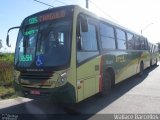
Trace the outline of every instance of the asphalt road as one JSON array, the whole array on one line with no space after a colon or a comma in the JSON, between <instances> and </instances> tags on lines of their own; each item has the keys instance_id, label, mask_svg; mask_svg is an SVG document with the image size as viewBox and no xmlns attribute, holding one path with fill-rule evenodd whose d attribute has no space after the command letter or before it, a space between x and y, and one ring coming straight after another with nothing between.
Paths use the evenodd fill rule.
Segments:
<instances>
[{"instance_id":1,"label":"asphalt road","mask_svg":"<svg viewBox=\"0 0 160 120\"><path fill-rule=\"evenodd\" d=\"M2 114L0 117L14 117L14 115L23 115L26 117L19 116L19 118L24 119L28 116L31 118L38 119L47 119L54 116L51 115L58 115L58 117L62 117L66 119L66 115L85 115L83 119L89 119L96 118L95 116L98 114L156 114L160 113L160 76L159 78L160 71L160 67L159 65L157 66L153 66L153 67L146 70L145 69L145 74L143 78L140 78L137 76L132 77L119 84L115 86L108 97L101 97L97 95L94 96L74 106L74 109L65 109L62 107L52 103L52 102L45 100L47 101L37 101L19 97L15 99L3 100L0 101L0 114ZM160 115L159 118L160 120Z\"/></svg>"}]
</instances>

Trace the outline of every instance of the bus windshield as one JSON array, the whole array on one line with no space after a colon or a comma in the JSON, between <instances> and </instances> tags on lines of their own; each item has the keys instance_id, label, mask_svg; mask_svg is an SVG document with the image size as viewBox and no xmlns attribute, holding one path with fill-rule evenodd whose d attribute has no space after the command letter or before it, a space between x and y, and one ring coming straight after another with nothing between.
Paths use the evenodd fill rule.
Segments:
<instances>
[{"instance_id":1,"label":"bus windshield","mask_svg":"<svg viewBox=\"0 0 160 120\"><path fill-rule=\"evenodd\" d=\"M37 68L42 67L40 68L51 67L55 67L64 66L68 64L69 64L70 57L70 53L71 33L71 21L67 20L60 20L56 21L49 21L41 23L34 24L23 26L21 28L18 35L15 53L15 63L14 63L17 68Z\"/></svg>"}]
</instances>

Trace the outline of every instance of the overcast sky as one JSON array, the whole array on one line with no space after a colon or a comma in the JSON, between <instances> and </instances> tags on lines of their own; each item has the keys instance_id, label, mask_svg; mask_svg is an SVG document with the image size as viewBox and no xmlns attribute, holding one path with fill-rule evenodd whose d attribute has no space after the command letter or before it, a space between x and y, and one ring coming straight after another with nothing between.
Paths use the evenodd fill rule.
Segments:
<instances>
[{"instance_id":1,"label":"overcast sky","mask_svg":"<svg viewBox=\"0 0 160 120\"><path fill-rule=\"evenodd\" d=\"M155 43L160 42L160 29L159 31L160 23L160 0L89 0L89 9L93 12L100 16L102 16L119 24L136 32L140 34L141 29L143 34L143 35L147 37L152 43ZM43 5L34 1L35 0L1 0L0 9L0 37L3 41L3 51L5 50L10 51L14 51L15 47L16 39L17 35L17 31L11 31L10 34L10 39L12 47L10 48L6 47L5 42L7 31L10 27L19 26L24 18L34 13L44 10L48 9L48 6ZM85 0L45 0L45 2L55 7L60 6L73 4L77 4L83 7L85 7Z\"/></svg>"}]
</instances>

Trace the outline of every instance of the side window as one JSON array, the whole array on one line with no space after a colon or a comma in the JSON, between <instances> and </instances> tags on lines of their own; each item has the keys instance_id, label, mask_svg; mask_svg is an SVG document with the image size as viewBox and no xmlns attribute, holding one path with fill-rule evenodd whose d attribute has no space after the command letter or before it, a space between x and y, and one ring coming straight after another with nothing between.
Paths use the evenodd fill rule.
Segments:
<instances>
[{"instance_id":1,"label":"side window","mask_svg":"<svg viewBox=\"0 0 160 120\"><path fill-rule=\"evenodd\" d=\"M155 53L156 47L156 45L154 45L153 49L153 53Z\"/></svg>"},{"instance_id":2,"label":"side window","mask_svg":"<svg viewBox=\"0 0 160 120\"><path fill-rule=\"evenodd\" d=\"M158 46L156 44L156 52L158 52Z\"/></svg>"},{"instance_id":3,"label":"side window","mask_svg":"<svg viewBox=\"0 0 160 120\"><path fill-rule=\"evenodd\" d=\"M145 39L142 37L140 37L140 50L145 50Z\"/></svg>"},{"instance_id":4,"label":"side window","mask_svg":"<svg viewBox=\"0 0 160 120\"><path fill-rule=\"evenodd\" d=\"M116 29L116 33L118 46L118 49L126 49L126 37L125 32L119 29Z\"/></svg>"},{"instance_id":5,"label":"side window","mask_svg":"<svg viewBox=\"0 0 160 120\"><path fill-rule=\"evenodd\" d=\"M135 41L135 50L140 50L141 48L141 46L139 36L135 35L134 37Z\"/></svg>"},{"instance_id":6,"label":"side window","mask_svg":"<svg viewBox=\"0 0 160 120\"><path fill-rule=\"evenodd\" d=\"M78 18L77 25L77 63L79 63L84 62L84 61L93 57L99 54L97 42L98 41L97 32L97 27L95 22L93 22L91 18L84 16L82 17L84 18L81 18L81 14ZM85 27L85 31L84 29L83 27ZM86 28L87 25L87 30ZM84 22L85 20L85 24ZM87 20L87 24L86 22Z\"/></svg>"},{"instance_id":7,"label":"side window","mask_svg":"<svg viewBox=\"0 0 160 120\"><path fill-rule=\"evenodd\" d=\"M153 53L153 44L151 44L151 53Z\"/></svg>"},{"instance_id":8,"label":"side window","mask_svg":"<svg viewBox=\"0 0 160 120\"><path fill-rule=\"evenodd\" d=\"M92 24L89 23L88 26L88 32L82 32L81 30L81 43L82 41L81 45L81 49L84 50L88 51L87 50L89 51L92 50L90 51L94 50L92 51L97 50L97 38L96 34L97 36L96 31L96 26Z\"/></svg>"},{"instance_id":9,"label":"side window","mask_svg":"<svg viewBox=\"0 0 160 120\"><path fill-rule=\"evenodd\" d=\"M148 42L148 41L145 37L145 50L148 50L149 49Z\"/></svg>"},{"instance_id":10,"label":"side window","mask_svg":"<svg viewBox=\"0 0 160 120\"><path fill-rule=\"evenodd\" d=\"M151 43L148 43L148 47L150 54L151 52L151 47L152 47Z\"/></svg>"},{"instance_id":11,"label":"side window","mask_svg":"<svg viewBox=\"0 0 160 120\"><path fill-rule=\"evenodd\" d=\"M133 50L134 48L134 41L133 34L129 33L127 33L127 47L129 50Z\"/></svg>"},{"instance_id":12,"label":"side window","mask_svg":"<svg viewBox=\"0 0 160 120\"><path fill-rule=\"evenodd\" d=\"M114 31L113 27L110 26L102 23L100 23L100 33L101 37L102 47L104 49L115 49L115 42Z\"/></svg>"}]
</instances>

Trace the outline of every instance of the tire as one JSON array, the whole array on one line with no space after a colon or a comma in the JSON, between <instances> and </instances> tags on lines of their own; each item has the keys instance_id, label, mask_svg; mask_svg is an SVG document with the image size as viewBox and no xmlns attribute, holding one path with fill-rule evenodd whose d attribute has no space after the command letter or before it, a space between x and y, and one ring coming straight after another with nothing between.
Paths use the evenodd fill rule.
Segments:
<instances>
[{"instance_id":1,"label":"tire","mask_svg":"<svg viewBox=\"0 0 160 120\"><path fill-rule=\"evenodd\" d=\"M140 64L140 69L139 76L142 77L143 77L144 73L144 65L142 61Z\"/></svg>"},{"instance_id":2,"label":"tire","mask_svg":"<svg viewBox=\"0 0 160 120\"><path fill-rule=\"evenodd\" d=\"M155 65L157 66L157 62L158 62L156 57L156 61Z\"/></svg>"},{"instance_id":3,"label":"tire","mask_svg":"<svg viewBox=\"0 0 160 120\"><path fill-rule=\"evenodd\" d=\"M109 95L111 91L112 85L112 76L111 72L107 71L104 73L104 76L102 80L103 81L102 84L103 82L102 88L102 92L99 94L104 97Z\"/></svg>"},{"instance_id":4,"label":"tire","mask_svg":"<svg viewBox=\"0 0 160 120\"><path fill-rule=\"evenodd\" d=\"M150 60L150 68L152 65L152 60Z\"/></svg>"}]
</instances>

